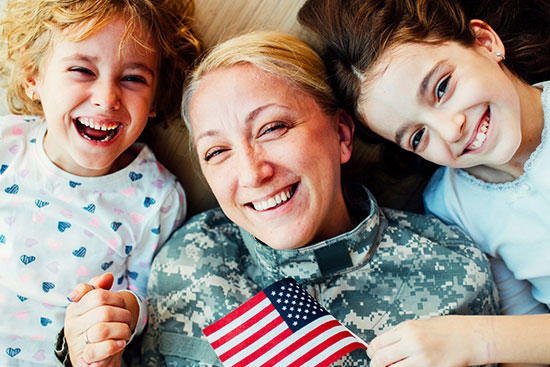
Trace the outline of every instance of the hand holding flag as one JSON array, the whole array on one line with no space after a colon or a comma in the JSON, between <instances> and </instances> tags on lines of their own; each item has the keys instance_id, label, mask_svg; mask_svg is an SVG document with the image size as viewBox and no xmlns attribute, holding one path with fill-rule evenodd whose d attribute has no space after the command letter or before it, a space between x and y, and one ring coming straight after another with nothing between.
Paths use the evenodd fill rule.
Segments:
<instances>
[{"instance_id":1,"label":"hand holding flag","mask_svg":"<svg viewBox=\"0 0 550 367\"><path fill-rule=\"evenodd\" d=\"M204 334L225 366L279 366L283 367L312 366L324 367L329 365L344 355L358 348L366 349L367 345L344 326L329 313L292 278L286 278L272 284L221 319L203 329Z\"/></svg>"}]
</instances>

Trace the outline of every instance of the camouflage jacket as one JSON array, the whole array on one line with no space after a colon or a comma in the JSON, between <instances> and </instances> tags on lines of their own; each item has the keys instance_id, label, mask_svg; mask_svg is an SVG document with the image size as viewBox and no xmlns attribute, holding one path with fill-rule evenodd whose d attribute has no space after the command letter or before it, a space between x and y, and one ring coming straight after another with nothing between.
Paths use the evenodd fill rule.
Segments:
<instances>
[{"instance_id":1,"label":"camouflage jacket","mask_svg":"<svg viewBox=\"0 0 550 367\"><path fill-rule=\"evenodd\" d=\"M219 208L195 216L176 232L160 251L154 261L149 283L149 326L143 340L143 358L146 366L222 366L202 332L203 328L236 308L265 287L284 277L293 277L342 323L367 342L391 326L408 319L448 314L493 314L497 312L496 293L487 259L468 237L454 227L447 226L434 217L379 208L369 192L363 187L356 187L348 206L360 223L353 229L336 237L295 250L275 250L260 242L228 219ZM340 366L367 366L368 360L365 350L356 350L333 364Z\"/></svg>"}]
</instances>

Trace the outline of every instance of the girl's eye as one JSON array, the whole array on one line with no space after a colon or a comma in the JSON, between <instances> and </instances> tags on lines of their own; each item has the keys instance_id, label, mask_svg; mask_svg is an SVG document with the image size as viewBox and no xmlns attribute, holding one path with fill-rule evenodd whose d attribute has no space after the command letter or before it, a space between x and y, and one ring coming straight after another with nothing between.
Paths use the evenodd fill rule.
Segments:
<instances>
[{"instance_id":1,"label":"girl's eye","mask_svg":"<svg viewBox=\"0 0 550 367\"><path fill-rule=\"evenodd\" d=\"M413 134L410 139L410 145L413 151L416 151L421 142L426 130L426 128L425 127L418 130L414 133Z\"/></svg>"},{"instance_id":2,"label":"girl's eye","mask_svg":"<svg viewBox=\"0 0 550 367\"><path fill-rule=\"evenodd\" d=\"M204 155L204 161L208 162L209 161L213 158L214 158L220 155L224 152L228 150L229 149L215 148L210 148Z\"/></svg>"},{"instance_id":3,"label":"girl's eye","mask_svg":"<svg viewBox=\"0 0 550 367\"><path fill-rule=\"evenodd\" d=\"M440 81L436 87L435 92L436 101L439 102L445 95L447 91L451 76L449 75Z\"/></svg>"},{"instance_id":4,"label":"girl's eye","mask_svg":"<svg viewBox=\"0 0 550 367\"><path fill-rule=\"evenodd\" d=\"M69 70L69 71L87 75L94 75L93 71L90 70L90 69L83 67L71 67Z\"/></svg>"},{"instance_id":5,"label":"girl's eye","mask_svg":"<svg viewBox=\"0 0 550 367\"><path fill-rule=\"evenodd\" d=\"M282 135L288 131L288 125L282 122L274 122L266 125L261 128L258 134L258 138L263 136L268 135L269 138L277 137Z\"/></svg>"}]
</instances>

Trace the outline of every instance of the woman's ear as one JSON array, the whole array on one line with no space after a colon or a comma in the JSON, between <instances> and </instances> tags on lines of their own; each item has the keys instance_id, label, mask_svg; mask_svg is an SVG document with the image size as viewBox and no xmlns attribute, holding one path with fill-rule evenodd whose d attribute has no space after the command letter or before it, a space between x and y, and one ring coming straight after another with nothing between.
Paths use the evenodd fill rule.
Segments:
<instances>
[{"instance_id":1,"label":"woman's ear","mask_svg":"<svg viewBox=\"0 0 550 367\"><path fill-rule=\"evenodd\" d=\"M470 27L475 36L477 45L479 47L486 49L495 59L498 63L504 59L505 51L504 46L500 38L496 32L492 28L492 27L483 21L478 19L474 19L470 21Z\"/></svg>"},{"instance_id":2,"label":"woman's ear","mask_svg":"<svg viewBox=\"0 0 550 367\"><path fill-rule=\"evenodd\" d=\"M338 132L340 140L340 163L343 164L349 161L351 157L352 151L353 140L354 132L354 122L350 115L341 109L337 110L336 115L338 126Z\"/></svg>"}]
</instances>

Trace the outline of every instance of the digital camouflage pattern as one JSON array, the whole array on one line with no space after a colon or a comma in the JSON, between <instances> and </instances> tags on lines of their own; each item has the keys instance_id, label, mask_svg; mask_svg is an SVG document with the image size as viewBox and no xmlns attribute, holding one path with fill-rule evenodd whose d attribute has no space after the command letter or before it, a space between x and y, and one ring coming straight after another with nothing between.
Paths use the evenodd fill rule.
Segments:
<instances>
[{"instance_id":1,"label":"digital camouflage pattern","mask_svg":"<svg viewBox=\"0 0 550 367\"><path fill-rule=\"evenodd\" d=\"M261 243L234 224L217 208L196 216L174 234L155 258L149 284L150 310L149 326L144 339L144 361L146 366L222 366L202 333L203 328L236 308L265 287L284 277L295 277L322 305L351 330L367 342L388 328L404 320L449 314L495 314L497 310L496 293L487 259L462 232L432 217L380 208L364 187L356 187L347 193L347 202L354 217L362 220L356 228L337 237L296 250L275 250ZM357 350L339 360L334 366L367 366L368 360L365 350Z\"/></svg>"}]
</instances>

